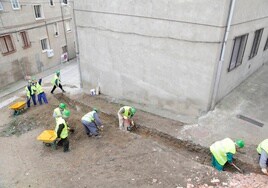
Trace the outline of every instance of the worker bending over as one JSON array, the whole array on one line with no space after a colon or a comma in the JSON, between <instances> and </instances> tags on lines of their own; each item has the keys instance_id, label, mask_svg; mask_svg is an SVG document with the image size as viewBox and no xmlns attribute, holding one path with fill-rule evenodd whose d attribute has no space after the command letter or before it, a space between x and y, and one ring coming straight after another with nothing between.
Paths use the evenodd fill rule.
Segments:
<instances>
[{"instance_id":1,"label":"worker bending over","mask_svg":"<svg viewBox=\"0 0 268 188\"><path fill-rule=\"evenodd\" d=\"M85 129L86 133L89 137L93 136L98 137L100 137L99 132L98 130L103 128L103 127L98 115L98 110L97 108L93 108L93 111L92 111L88 113L82 117L81 121Z\"/></svg>"},{"instance_id":2,"label":"worker bending over","mask_svg":"<svg viewBox=\"0 0 268 188\"><path fill-rule=\"evenodd\" d=\"M133 107L128 106L124 106L120 108L118 112L119 126L119 127L121 130L125 130L126 132L127 128L127 124L129 125L130 123L134 125L134 121L132 119L135 113L136 113L136 109ZM127 122L129 123L126 123Z\"/></svg>"},{"instance_id":3,"label":"worker bending over","mask_svg":"<svg viewBox=\"0 0 268 188\"><path fill-rule=\"evenodd\" d=\"M63 91L61 92L65 92L65 91L62 87L60 77L60 71L56 71L56 75L55 73L54 77L51 82L53 85L53 87L51 91L51 94L53 94L54 90L58 87Z\"/></svg>"},{"instance_id":4,"label":"worker bending over","mask_svg":"<svg viewBox=\"0 0 268 188\"><path fill-rule=\"evenodd\" d=\"M230 139L230 138L226 138L222 140L216 142L210 146L210 150L212 154L212 166L214 166L217 170L222 171L224 166L225 165L227 161L232 165L233 165L233 156L236 152L236 149L245 147L244 146L244 141L242 140L238 140L235 142Z\"/></svg>"},{"instance_id":5,"label":"worker bending over","mask_svg":"<svg viewBox=\"0 0 268 188\"><path fill-rule=\"evenodd\" d=\"M68 110L64 110L66 111L63 111L62 117L59 117L56 123L55 131L57 135L57 139L60 139L58 143L56 144L59 146L63 146L63 150L64 152L68 152L69 151L69 147L68 132L68 126L66 122L66 118L67 120L70 115L70 111Z\"/></svg>"},{"instance_id":6,"label":"worker bending over","mask_svg":"<svg viewBox=\"0 0 268 188\"><path fill-rule=\"evenodd\" d=\"M261 168L261 170L264 174L268 175L267 169L268 161L268 139L263 140L259 145L258 144L257 151L258 153L260 158L259 159L259 164Z\"/></svg>"}]
</instances>

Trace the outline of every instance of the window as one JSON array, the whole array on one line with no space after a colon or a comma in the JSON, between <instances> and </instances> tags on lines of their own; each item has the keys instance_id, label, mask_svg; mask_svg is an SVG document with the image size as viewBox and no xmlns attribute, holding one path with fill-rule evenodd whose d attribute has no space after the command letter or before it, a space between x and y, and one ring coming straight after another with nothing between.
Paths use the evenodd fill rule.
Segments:
<instances>
[{"instance_id":1,"label":"window","mask_svg":"<svg viewBox=\"0 0 268 188\"><path fill-rule=\"evenodd\" d=\"M19 9L20 9L20 5L18 0L11 0L12 7L14 10Z\"/></svg>"},{"instance_id":2,"label":"window","mask_svg":"<svg viewBox=\"0 0 268 188\"><path fill-rule=\"evenodd\" d=\"M251 50L249 58L250 59L257 55L258 50L261 39L262 33L263 33L263 29L258 29L260 30L256 30L255 33L255 34L252 47Z\"/></svg>"},{"instance_id":3,"label":"window","mask_svg":"<svg viewBox=\"0 0 268 188\"><path fill-rule=\"evenodd\" d=\"M5 35L7 36L1 36L0 39L0 45L3 56L4 55L14 52L15 52L15 50L12 39L10 35Z\"/></svg>"},{"instance_id":4,"label":"window","mask_svg":"<svg viewBox=\"0 0 268 188\"><path fill-rule=\"evenodd\" d=\"M50 4L50 6L54 6L54 0L49 0Z\"/></svg>"},{"instance_id":5,"label":"window","mask_svg":"<svg viewBox=\"0 0 268 188\"><path fill-rule=\"evenodd\" d=\"M268 36L265 44L264 49L265 50L267 50L268 48Z\"/></svg>"},{"instance_id":6,"label":"window","mask_svg":"<svg viewBox=\"0 0 268 188\"><path fill-rule=\"evenodd\" d=\"M42 19L43 18L43 14L41 5L34 5L34 11L36 20L37 19Z\"/></svg>"},{"instance_id":7,"label":"window","mask_svg":"<svg viewBox=\"0 0 268 188\"><path fill-rule=\"evenodd\" d=\"M54 23L54 35L56 38L59 34L58 23Z\"/></svg>"},{"instance_id":8,"label":"window","mask_svg":"<svg viewBox=\"0 0 268 188\"><path fill-rule=\"evenodd\" d=\"M245 49L248 36L248 34L244 35L243 35L235 38L234 40L234 44L232 53L231 60L228 70L229 71L233 70L233 69L242 64L242 63L244 52Z\"/></svg>"},{"instance_id":9,"label":"window","mask_svg":"<svg viewBox=\"0 0 268 188\"><path fill-rule=\"evenodd\" d=\"M0 3L0 11L4 10L3 7L1 0Z\"/></svg>"},{"instance_id":10,"label":"window","mask_svg":"<svg viewBox=\"0 0 268 188\"><path fill-rule=\"evenodd\" d=\"M68 0L62 0L63 4L67 4L66 5L68 4Z\"/></svg>"},{"instance_id":11,"label":"window","mask_svg":"<svg viewBox=\"0 0 268 188\"><path fill-rule=\"evenodd\" d=\"M47 38L43 38L45 39L41 39L41 43L42 51L47 51L49 49L48 40Z\"/></svg>"},{"instance_id":12,"label":"window","mask_svg":"<svg viewBox=\"0 0 268 188\"><path fill-rule=\"evenodd\" d=\"M70 32L71 31L70 22L69 20L65 22L65 27L67 32Z\"/></svg>"},{"instance_id":13,"label":"window","mask_svg":"<svg viewBox=\"0 0 268 188\"><path fill-rule=\"evenodd\" d=\"M23 48L27 48L31 46L27 33L24 31L22 32L20 32L21 37L23 42L23 46L24 44Z\"/></svg>"},{"instance_id":14,"label":"window","mask_svg":"<svg viewBox=\"0 0 268 188\"><path fill-rule=\"evenodd\" d=\"M65 53L67 52L67 46L65 45L66 46L62 46L62 52Z\"/></svg>"}]
</instances>

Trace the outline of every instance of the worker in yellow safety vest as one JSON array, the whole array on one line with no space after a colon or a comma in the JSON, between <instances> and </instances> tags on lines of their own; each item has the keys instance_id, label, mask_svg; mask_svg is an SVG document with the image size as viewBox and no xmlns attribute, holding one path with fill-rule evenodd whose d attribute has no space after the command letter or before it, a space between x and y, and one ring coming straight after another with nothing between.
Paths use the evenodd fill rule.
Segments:
<instances>
[{"instance_id":1,"label":"worker in yellow safety vest","mask_svg":"<svg viewBox=\"0 0 268 188\"><path fill-rule=\"evenodd\" d=\"M68 126L66 122L66 119L69 118L70 114L70 111L68 110L64 110L62 116L63 117L59 117L56 123L55 132L57 136L57 139L60 139L57 144L59 146L63 146L63 150L64 152L68 152L69 151L69 147L68 132Z\"/></svg>"},{"instance_id":2,"label":"worker in yellow safety vest","mask_svg":"<svg viewBox=\"0 0 268 188\"><path fill-rule=\"evenodd\" d=\"M124 131L128 130L127 127L127 121L129 125L130 123L134 125L134 121L132 119L135 113L136 113L136 109L134 107L128 106L124 106L120 108L118 112L119 126L119 128L122 130L126 130Z\"/></svg>"},{"instance_id":3,"label":"worker in yellow safety vest","mask_svg":"<svg viewBox=\"0 0 268 188\"><path fill-rule=\"evenodd\" d=\"M51 82L53 85L53 87L51 91L51 94L53 94L54 90L58 87L63 91L61 92L65 92L65 91L62 86L61 84L60 75L60 71L56 71L56 73L53 78Z\"/></svg>"},{"instance_id":4,"label":"worker in yellow safety vest","mask_svg":"<svg viewBox=\"0 0 268 188\"><path fill-rule=\"evenodd\" d=\"M30 107L31 99L32 99L34 105L36 105L36 97L35 92L36 94L36 88L33 82L31 81L33 80L28 80L28 84L25 88L27 99L27 105L28 109Z\"/></svg>"},{"instance_id":5,"label":"worker in yellow safety vest","mask_svg":"<svg viewBox=\"0 0 268 188\"><path fill-rule=\"evenodd\" d=\"M268 175L267 169L268 161L268 139L263 140L259 145L258 144L257 151L259 155L259 164L261 168L261 171L266 175Z\"/></svg>"},{"instance_id":6,"label":"worker in yellow safety vest","mask_svg":"<svg viewBox=\"0 0 268 188\"><path fill-rule=\"evenodd\" d=\"M225 165L227 161L232 165L234 165L233 162L233 156L238 148L243 148L245 144L243 140L236 140L235 142L230 139L231 138L225 138L225 139L218 141L214 143L210 146L210 150L212 154L212 166L214 166L217 170L222 171L224 166Z\"/></svg>"},{"instance_id":7,"label":"worker in yellow safety vest","mask_svg":"<svg viewBox=\"0 0 268 188\"><path fill-rule=\"evenodd\" d=\"M58 107L55 109L54 108L53 115L54 119L55 117L56 123L57 121L60 116L61 118L64 111L66 108L66 104L62 103L60 103Z\"/></svg>"},{"instance_id":8,"label":"worker in yellow safety vest","mask_svg":"<svg viewBox=\"0 0 268 188\"><path fill-rule=\"evenodd\" d=\"M102 130L103 128L101 121L98 115L99 110L97 108L93 108L93 111L90 112L86 114L82 117L81 121L85 129L86 133L89 137L94 136L96 138L102 137L99 134L99 130Z\"/></svg>"},{"instance_id":9,"label":"worker in yellow safety vest","mask_svg":"<svg viewBox=\"0 0 268 188\"><path fill-rule=\"evenodd\" d=\"M42 79L39 79L38 83L35 79L34 82L36 90L36 92L38 99L40 105L42 105L42 98L44 102L46 104L48 104L48 103L45 92L44 91L41 85L42 81Z\"/></svg>"}]
</instances>

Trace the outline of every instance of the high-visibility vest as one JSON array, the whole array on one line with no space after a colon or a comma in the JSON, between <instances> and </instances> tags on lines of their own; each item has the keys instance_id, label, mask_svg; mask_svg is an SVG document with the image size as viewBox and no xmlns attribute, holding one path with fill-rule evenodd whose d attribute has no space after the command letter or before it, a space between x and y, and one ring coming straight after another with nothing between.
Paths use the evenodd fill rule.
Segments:
<instances>
[{"instance_id":1,"label":"high-visibility vest","mask_svg":"<svg viewBox=\"0 0 268 188\"><path fill-rule=\"evenodd\" d=\"M39 94L44 92L42 87L37 81L35 88L36 86L36 90L37 94Z\"/></svg>"},{"instance_id":2,"label":"high-visibility vest","mask_svg":"<svg viewBox=\"0 0 268 188\"><path fill-rule=\"evenodd\" d=\"M55 109L54 110L54 114L56 114L56 116L60 116L59 117L55 117L57 123L58 118L61 117L62 116L62 112L61 112L59 107Z\"/></svg>"},{"instance_id":3,"label":"high-visibility vest","mask_svg":"<svg viewBox=\"0 0 268 188\"><path fill-rule=\"evenodd\" d=\"M27 85L25 88L25 89L27 97L30 98L31 97L31 93Z\"/></svg>"},{"instance_id":4,"label":"high-visibility vest","mask_svg":"<svg viewBox=\"0 0 268 188\"><path fill-rule=\"evenodd\" d=\"M55 74L51 82L53 85L56 85L56 79L57 81L58 86L60 83L60 78L56 75Z\"/></svg>"},{"instance_id":5,"label":"high-visibility vest","mask_svg":"<svg viewBox=\"0 0 268 188\"><path fill-rule=\"evenodd\" d=\"M62 131L60 135L60 138L64 139L64 138L68 137L68 127L64 119L60 117L61 118L58 118L55 130L56 133L56 135L60 124L64 124L64 129L63 127Z\"/></svg>"},{"instance_id":6,"label":"high-visibility vest","mask_svg":"<svg viewBox=\"0 0 268 188\"><path fill-rule=\"evenodd\" d=\"M219 164L223 166L227 161L227 153L230 153L235 154L236 152L235 144L230 138L226 138L224 139L216 142L210 146L210 150L213 155L216 159Z\"/></svg>"},{"instance_id":7,"label":"high-visibility vest","mask_svg":"<svg viewBox=\"0 0 268 188\"><path fill-rule=\"evenodd\" d=\"M88 113L82 117L82 120L89 122L89 123L95 121L94 115L96 112L97 111L92 111Z\"/></svg>"},{"instance_id":8,"label":"high-visibility vest","mask_svg":"<svg viewBox=\"0 0 268 188\"><path fill-rule=\"evenodd\" d=\"M124 106L123 109L124 107L124 111L123 116L127 118L130 118L130 111L131 107L129 106Z\"/></svg>"},{"instance_id":9,"label":"high-visibility vest","mask_svg":"<svg viewBox=\"0 0 268 188\"><path fill-rule=\"evenodd\" d=\"M263 140L259 145L258 144L257 151L260 155L261 153L262 148L267 154L268 152L268 139Z\"/></svg>"}]
</instances>

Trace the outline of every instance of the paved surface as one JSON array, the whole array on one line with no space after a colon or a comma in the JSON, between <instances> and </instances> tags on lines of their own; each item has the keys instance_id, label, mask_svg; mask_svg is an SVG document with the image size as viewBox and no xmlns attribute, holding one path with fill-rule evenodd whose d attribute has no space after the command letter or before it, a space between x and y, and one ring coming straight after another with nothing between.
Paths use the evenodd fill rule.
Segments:
<instances>
[{"instance_id":1,"label":"paved surface","mask_svg":"<svg viewBox=\"0 0 268 188\"><path fill-rule=\"evenodd\" d=\"M238 87L223 100L217 106L215 110L210 112L206 115L198 119L198 124L182 126L182 123L160 117L144 112L138 111L137 115L138 121L141 125L150 127L178 138L186 140L190 140L203 146L208 147L215 141L227 137L234 138L232 139L241 138L247 143L243 153L236 155L250 163L256 164L256 153L255 149L257 144L261 141L266 138L268 117L267 115L268 111L268 103L267 98L268 92L268 65L266 64L257 72ZM70 63L65 65L65 67L60 67L62 76L63 85L68 94L74 97L81 92L80 87L78 67L76 63ZM93 106L96 100L103 105L108 107L106 109L102 109L103 112L116 115L119 104L110 102L119 102L108 97L100 96L91 101ZM237 115L243 115L253 119L264 124L262 128L249 122L237 118ZM0 92L0 96L4 96L8 91L12 92L24 86L21 82L19 82L6 90ZM50 81L53 75L44 78L44 87L51 87ZM162 121L161 126L155 127L153 121ZM60 93L60 90L56 90L55 93ZM5 99L2 103L7 103ZM12 95L9 96L11 99Z\"/></svg>"}]
</instances>

